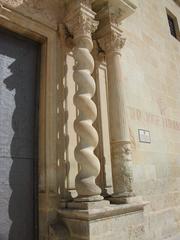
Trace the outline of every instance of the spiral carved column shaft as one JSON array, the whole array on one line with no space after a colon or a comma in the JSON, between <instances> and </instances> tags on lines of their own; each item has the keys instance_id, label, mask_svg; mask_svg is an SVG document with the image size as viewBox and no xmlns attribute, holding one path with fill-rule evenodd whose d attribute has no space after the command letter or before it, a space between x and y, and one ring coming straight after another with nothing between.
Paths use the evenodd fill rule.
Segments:
<instances>
[{"instance_id":1,"label":"spiral carved column shaft","mask_svg":"<svg viewBox=\"0 0 180 240\"><path fill-rule=\"evenodd\" d=\"M75 15L68 19L68 25L67 25L73 36L75 47L74 45L73 54L75 61L74 71L73 76L74 80L77 85L77 90L74 97L74 103L77 109L78 115L74 123L74 127L76 132L78 136L78 143L75 149L75 158L80 166L80 170L75 180L76 189L78 193L77 201L96 201L102 199L101 195L101 189L96 185L95 180L99 174L100 170L100 164L98 158L95 156L94 151L98 143L98 135L95 129L92 124L95 120L97 115L97 111L95 103L91 99L95 93L95 81L91 75L94 69L94 61L91 53L93 45L91 34L95 30L97 26L97 22L93 20L95 14L90 9L85 6L80 2L79 8L74 11Z\"/></svg>"}]
</instances>

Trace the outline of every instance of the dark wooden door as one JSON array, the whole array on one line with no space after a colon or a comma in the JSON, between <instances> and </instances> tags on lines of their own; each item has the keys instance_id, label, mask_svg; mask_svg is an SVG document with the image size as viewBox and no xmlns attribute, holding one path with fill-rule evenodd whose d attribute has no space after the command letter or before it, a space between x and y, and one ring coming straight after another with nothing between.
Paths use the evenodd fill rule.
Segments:
<instances>
[{"instance_id":1,"label":"dark wooden door","mask_svg":"<svg viewBox=\"0 0 180 240\"><path fill-rule=\"evenodd\" d=\"M38 43L0 28L0 240L35 240L37 233L37 184L38 140L38 97L39 63L40 47Z\"/></svg>"}]
</instances>

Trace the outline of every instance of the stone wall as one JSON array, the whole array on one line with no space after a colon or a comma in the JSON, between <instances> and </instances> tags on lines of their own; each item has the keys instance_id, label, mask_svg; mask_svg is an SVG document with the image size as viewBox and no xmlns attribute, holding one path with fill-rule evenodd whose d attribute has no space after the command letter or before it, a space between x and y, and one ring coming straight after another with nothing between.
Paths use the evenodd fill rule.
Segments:
<instances>
[{"instance_id":1,"label":"stone wall","mask_svg":"<svg viewBox=\"0 0 180 240\"><path fill-rule=\"evenodd\" d=\"M56 0L52 1L46 0L40 0L42 1L36 0L1 0L0 3L24 15L49 26L53 28L57 28L57 23L61 21L61 19L63 16L63 10L62 5L64 5L64 1L60 1Z\"/></svg>"},{"instance_id":2,"label":"stone wall","mask_svg":"<svg viewBox=\"0 0 180 240\"><path fill-rule=\"evenodd\" d=\"M168 239L180 232L180 139L179 141L180 112L179 108L180 102L180 70L179 66L180 60L180 42L171 35L169 29L166 12L166 8L176 16L180 25L180 9L174 1L166 0L156 1L136 0L137 8L135 13L123 22L122 27L127 40L122 52L122 61L128 106L132 145L133 145L135 189L138 195L143 195L144 199L150 201L150 203L146 210L146 219L147 223L148 239ZM138 137L138 129L145 129L150 131L151 137L151 144L140 143ZM177 237L171 239L179 239L179 234Z\"/></svg>"}]
</instances>

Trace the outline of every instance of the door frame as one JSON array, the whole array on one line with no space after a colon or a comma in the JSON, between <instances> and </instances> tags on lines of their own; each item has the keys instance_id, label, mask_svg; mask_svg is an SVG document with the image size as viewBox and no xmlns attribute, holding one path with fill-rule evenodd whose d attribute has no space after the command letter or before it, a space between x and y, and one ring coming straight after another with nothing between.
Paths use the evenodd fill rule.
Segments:
<instances>
[{"instance_id":1,"label":"door frame","mask_svg":"<svg viewBox=\"0 0 180 240\"><path fill-rule=\"evenodd\" d=\"M56 107L57 77L56 66L57 36L57 29L51 26L51 27L38 21L25 16L17 11L16 9L11 9L5 5L0 4L0 26L14 32L31 39L41 44L41 61L40 65L39 94L39 135L38 144L38 191L37 198L39 219L38 217L38 231L39 239L44 239L44 237L48 235L48 229L49 215L53 208L56 208L52 204L57 196L56 160Z\"/></svg>"}]
</instances>

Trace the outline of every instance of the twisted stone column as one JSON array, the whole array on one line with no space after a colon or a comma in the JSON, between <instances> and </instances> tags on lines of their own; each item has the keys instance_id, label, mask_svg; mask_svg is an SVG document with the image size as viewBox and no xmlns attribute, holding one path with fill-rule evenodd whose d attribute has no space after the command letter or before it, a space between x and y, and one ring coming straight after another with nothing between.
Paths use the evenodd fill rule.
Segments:
<instances>
[{"instance_id":1,"label":"twisted stone column","mask_svg":"<svg viewBox=\"0 0 180 240\"><path fill-rule=\"evenodd\" d=\"M71 12L75 13L73 14L66 19L66 23L70 32L72 33L74 42L73 57L74 55L75 63L73 77L77 85L77 90L74 97L74 103L78 111L78 115L74 123L74 127L76 132L78 136L79 141L75 149L75 158L80 166L80 170L75 180L76 189L78 193L78 197L75 201L95 201L103 199L100 195L102 190L96 185L95 180L98 175L100 171L100 164L98 158L95 156L94 151L98 143L98 135L95 129L92 125L95 120L97 115L97 111L95 103L90 99L94 96L95 90L95 81L91 75L94 69L94 61L91 53L93 46L92 38L91 37L91 33L96 30L98 24L94 19L95 14L85 3L85 1L74 1L71 5Z\"/></svg>"}]
</instances>

